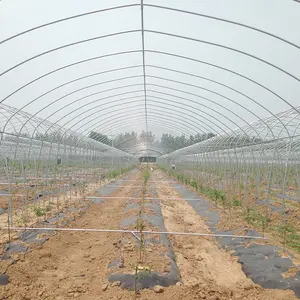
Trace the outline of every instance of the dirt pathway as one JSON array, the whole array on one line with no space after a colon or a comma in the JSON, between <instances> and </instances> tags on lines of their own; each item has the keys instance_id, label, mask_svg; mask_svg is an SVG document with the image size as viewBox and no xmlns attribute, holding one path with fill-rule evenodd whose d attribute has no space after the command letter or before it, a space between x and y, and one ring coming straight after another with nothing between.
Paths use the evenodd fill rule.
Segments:
<instances>
[{"instance_id":1,"label":"dirt pathway","mask_svg":"<svg viewBox=\"0 0 300 300\"><path fill-rule=\"evenodd\" d=\"M64 299L68 298L91 299L106 299L112 299L110 291L102 292L102 284L106 282L107 264L120 255L116 246L122 234L113 233L63 232L59 232L54 236L39 249L26 254L25 259L20 256L20 260L14 265L9 268L8 273L10 277L10 284L6 286L0 286L0 299ZM94 228L119 229L119 224L124 210L125 204L124 199L108 199L102 204L92 204L81 218L76 219L70 226L74 228ZM132 191L136 189L133 184L128 184L128 187L120 189L111 195L124 197L131 195ZM135 174L131 179L137 179L141 174ZM105 292L105 298L101 295Z\"/></svg>"},{"instance_id":2,"label":"dirt pathway","mask_svg":"<svg viewBox=\"0 0 300 300\"><path fill-rule=\"evenodd\" d=\"M205 286L209 289L220 289L229 296L234 297L233 299L261 299L297 299L292 291L277 291L271 290L267 291L262 289L256 285L245 275L236 259L227 252L219 247L213 238L205 237L170 236L177 259L177 264L179 268L184 285L193 287L198 285ZM165 224L168 231L183 232L192 232L209 233L209 230L204 221L188 203L175 191L171 185L166 183L167 176L157 170L152 173L151 180L157 182L156 186L161 202L162 212L165 220ZM170 200L162 200L167 197L175 197L184 201Z\"/></svg>"},{"instance_id":3,"label":"dirt pathway","mask_svg":"<svg viewBox=\"0 0 300 300\"><path fill-rule=\"evenodd\" d=\"M121 255L118 245L123 236L118 233L59 232L38 249L32 251L25 255L19 255L19 260L9 268L7 273L10 277L10 283L5 286L0 286L0 299L40 299L59 300L76 298L81 299L135 299L133 292L123 290L115 284L108 284L107 278L111 271L107 265ZM253 285L251 281L244 275L239 264L227 253L219 249L214 240L209 238L183 237L176 236L171 238L184 285L175 286L164 289L163 293L156 293L151 290L142 290L140 299L184 300L201 299L267 299L295 299L291 291L264 290ZM141 174L138 172L131 175L130 180L138 180L121 184L126 186L109 195L116 197L125 197L125 199L107 199L101 204L92 204L83 216L76 218L70 227L77 228L98 228L119 229L121 220L123 220L125 215L126 198L132 197L133 192L138 190L137 183L141 178ZM162 209L167 229L174 231L208 232L202 220L186 202L162 201ZM160 198L176 194L172 188L164 183L157 183L156 188ZM131 262L136 260L138 253L136 248L126 254L126 267L130 268ZM154 171L150 180L161 180L166 177L158 171Z\"/></svg>"}]
</instances>

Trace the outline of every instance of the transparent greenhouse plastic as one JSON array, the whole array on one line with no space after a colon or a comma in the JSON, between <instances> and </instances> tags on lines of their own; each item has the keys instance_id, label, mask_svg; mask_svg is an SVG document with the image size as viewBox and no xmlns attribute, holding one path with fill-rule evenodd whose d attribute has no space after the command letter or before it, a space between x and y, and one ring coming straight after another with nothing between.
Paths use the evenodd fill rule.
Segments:
<instances>
[{"instance_id":1,"label":"transparent greenhouse plastic","mask_svg":"<svg viewBox=\"0 0 300 300\"><path fill-rule=\"evenodd\" d=\"M32 211L39 217L44 217L50 209L59 214L62 208L85 205L87 191L106 184L115 191L118 187L115 181L122 176L132 175L144 157L151 157L160 169L178 183L196 193L197 197L209 201L224 214L241 215L252 226L264 232L269 227L278 235L284 247L300 251L299 219L300 191L300 51L299 20L300 4L295 1L277 1L271 9L260 1L256 7L244 1L235 1L235 5L225 5L218 1L91 1L87 4L74 5L71 0L34 2L27 7L25 1L19 3L18 9L9 1L0 1L0 55L1 59L0 72L0 225L4 230L36 226ZM146 134L147 138L130 145L127 140L114 141L124 133ZM76 193L76 203L67 203L72 194ZM211 2L218 2L218 10ZM92 133L101 136L92 139ZM152 140L147 137L153 133ZM108 192L101 195L109 197Z\"/></svg>"}]
</instances>

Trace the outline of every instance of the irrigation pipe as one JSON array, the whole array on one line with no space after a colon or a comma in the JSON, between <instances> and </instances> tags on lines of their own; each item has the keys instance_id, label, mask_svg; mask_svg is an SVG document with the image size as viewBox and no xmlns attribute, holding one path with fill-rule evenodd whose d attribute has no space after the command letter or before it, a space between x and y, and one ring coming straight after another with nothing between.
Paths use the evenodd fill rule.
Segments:
<instances>
[{"instance_id":1,"label":"irrigation pipe","mask_svg":"<svg viewBox=\"0 0 300 300\"><path fill-rule=\"evenodd\" d=\"M138 240L140 241L140 238L135 234L137 233L131 232L134 237Z\"/></svg>"},{"instance_id":2,"label":"irrigation pipe","mask_svg":"<svg viewBox=\"0 0 300 300\"><path fill-rule=\"evenodd\" d=\"M162 198L148 197L143 198L146 200L158 200L162 201L167 200L184 201L202 201L205 199L201 198L191 199L173 198ZM92 197L85 197L88 199L122 199L139 200L141 199L137 197L134 198L132 197L121 197L123 196L118 197L102 196L96 196ZM163 197L162 195L161 197Z\"/></svg>"},{"instance_id":3,"label":"irrigation pipe","mask_svg":"<svg viewBox=\"0 0 300 300\"><path fill-rule=\"evenodd\" d=\"M173 181L147 181L150 183L177 183L176 181L172 182ZM139 182L142 180L129 180L121 179L117 181L128 182Z\"/></svg>"},{"instance_id":4,"label":"irrigation pipe","mask_svg":"<svg viewBox=\"0 0 300 300\"><path fill-rule=\"evenodd\" d=\"M14 231L33 230L59 231L64 231L85 232L92 232L113 233L128 233L135 234L140 233L140 231L132 230L110 229L92 229L86 228L88 229L82 228L47 228L49 227L44 228L40 228L18 227L3 227L0 229L5 230L9 229ZM161 231L143 231L143 234L161 234L174 235L195 236L220 237L240 238L257 239L262 239L266 240L269 238L263 237L248 236L230 235L223 234L199 233L175 232Z\"/></svg>"},{"instance_id":5,"label":"irrigation pipe","mask_svg":"<svg viewBox=\"0 0 300 300\"><path fill-rule=\"evenodd\" d=\"M140 188L144 186L137 185L133 186L132 184L132 186L128 185L126 186L122 185L110 184L108 185L103 186L106 187L116 187L117 185L118 189L120 187L124 188L127 187L139 187Z\"/></svg>"}]
</instances>

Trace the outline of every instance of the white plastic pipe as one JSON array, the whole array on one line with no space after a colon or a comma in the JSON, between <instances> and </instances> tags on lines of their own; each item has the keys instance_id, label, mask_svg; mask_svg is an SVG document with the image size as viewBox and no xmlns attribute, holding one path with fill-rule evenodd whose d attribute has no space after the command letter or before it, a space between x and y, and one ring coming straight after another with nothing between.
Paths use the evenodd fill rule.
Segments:
<instances>
[{"instance_id":1,"label":"white plastic pipe","mask_svg":"<svg viewBox=\"0 0 300 300\"><path fill-rule=\"evenodd\" d=\"M200 198L196 199L192 199L174 198L162 198L148 197L143 198L146 200L161 200L159 201L167 200L184 201L196 201L205 200ZM89 196L85 198L90 199L98 198L105 199L126 199L130 200L132 199L136 199L138 200L142 198L136 197L129 197L119 196L121 197L103 196L99 195L99 196L96 197L96 196L93 197ZM161 197L163 197L162 195Z\"/></svg>"},{"instance_id":2,"label":"white plastic pipe","mask_svg":"<svg viewBox=\"0 0 300 300\"><path fill-rule=\"evenodd\" d=\"M49 227L43 228L38 228L18 227L10 227L10 230L18 231L27 230L36 230L57 231L64 231L85 232L96 232L117 233L128 233L135 234L140 233L140 231L132 230L109 229L99 229L77 228L47 228ZM221 234L203 233L196 233L180 232L148 231L143 231L143 234L160 234L175 235L196 236L218 237L242 238L255 239L261 239L266 240L269 238L263 237L246 236L232 235ZM7 228L9 227L3 227L0 229L5 230L9 229Z\"/></svg>"}]
</instances>

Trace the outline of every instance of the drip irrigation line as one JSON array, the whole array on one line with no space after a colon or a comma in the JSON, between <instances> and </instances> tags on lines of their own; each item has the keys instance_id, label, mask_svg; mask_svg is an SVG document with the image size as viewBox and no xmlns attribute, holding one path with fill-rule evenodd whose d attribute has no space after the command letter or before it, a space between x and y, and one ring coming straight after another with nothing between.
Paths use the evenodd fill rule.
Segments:
<instances>
[{"instance_id":1,"label":"drip irrigation line","mask_svg":"<svg viewBox=\"0 0 300 300\"><path fill-rule=\"evenodd\" d=\"M148 197L143 198L146 200L158 200L162 201L166 200L183 201L203 201L203 198L190 199L174 198L162 198ZM129 197L121 197L103 196L97 196L99 197L93 196L95 197L85 197L88 199L100 199L98 198L105 199L127 199L138 200L141 198L135 197L136 198L132 197L128 198ZM127 185L126 187L128 187Z\"/></svg>"},{"instance_id":2,"label":"drip irrigation line","mask_svg":"<svg viewBox=\"0 0 300 300\"><path fill-rule=\"evenodd\" d=\"M3 227L0 229L4 230L8 230L9 229L14 231L33 230L57 231L90 232L114 233L126 233L137 234L141 231L133 230L110 229L105 229L83 228L65 228L57 227L59 228L52 227L54 228L44 227L46 228L40 227L35 228L27 227ZM218 237L223 237L253 239L261 239L266 240L269 238L263 237L235 235L218 234L206 233L198 233L180 232L158 231L143 231L143 234L163 234L172 235L195 236Z\"/></svg>"},{"instance_id":3,"label":"drip irrigation line","mask_svg":"<svg viewBox=\"0 0 300 300\"><path fill-rule=\"evenodd\" d=\"M149 183L171 183L173 182L165 181L146 181ZM131 180L121 179L118 181L131 182L137 182L141 180ZM176 183L175 181L174 183Z\"/></svg>"},{"instance_id":4,"label":"drip irrigation line","mask_svg":"<svg viewBox=\"0 0 300 300\"><path fill-rule=\"evenodd\" d=\"M140 188L144 186L138 186L140 185L135 186L125 185L117 185L117 187L123 187L121 188L130 187L136 187ZM116 185L105 185L105 187L116 187Z\"/></svg>"}]
</instances>

